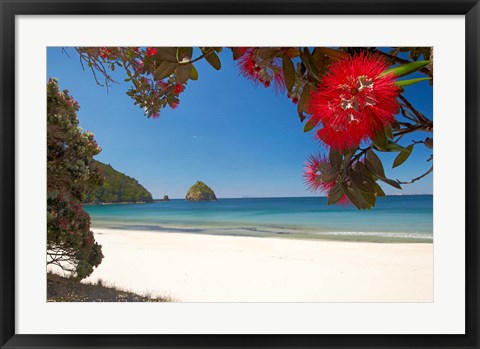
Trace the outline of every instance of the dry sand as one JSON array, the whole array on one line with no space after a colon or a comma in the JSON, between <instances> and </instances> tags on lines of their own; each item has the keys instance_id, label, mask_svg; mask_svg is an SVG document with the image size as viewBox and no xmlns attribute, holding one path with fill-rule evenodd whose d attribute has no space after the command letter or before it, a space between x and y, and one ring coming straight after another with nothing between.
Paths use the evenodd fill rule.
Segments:
<instances>
[{"instance_id":1,"label":"dry sand","mask_svg":"<svg viewBox=\"0 0 480 349\"><path fill-rule=\"evenodd\" d=\"M103 247L104 259L101 264L85 282L95 282L99 277L102 281L143 294L148 292L154 295L168 295L181 302L433 302L433 243L371 243L222 236L102 229L94 229L96 239Z\"/></svg>"}]
</instances>

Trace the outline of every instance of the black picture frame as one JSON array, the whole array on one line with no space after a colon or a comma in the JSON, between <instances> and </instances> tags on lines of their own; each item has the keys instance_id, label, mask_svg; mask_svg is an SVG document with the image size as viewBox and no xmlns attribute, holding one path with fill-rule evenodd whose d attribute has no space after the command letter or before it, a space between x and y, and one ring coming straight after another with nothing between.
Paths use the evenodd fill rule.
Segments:
<instances>
[{"instance_id":1,"label":"black picture frame","mask_svg":"<svg viewBox=\"0 0 480 349\"><path fill-rule=\"evenodd\" d=\"M479 273L478 204L479 142L480 134L478 124L480 97L479 80L480 5L478 0L395 0L391 1L373 0L356 1L352 0L261 0L257 1L219 0L125 0L121 1L99 0L95 1L83 0L74 1L60 0L0 0L1 36L1 97L1 147L0 156L1 178L0 242L1 256L0 277L1 281L0 296L0 348L98 348L111 347L134 348L209 348L213 347L290 348L316 347L325 348L479 348ZM159 14L232 15L282 15L286 14L361 15L466 15L466 55L466 211L466 335L460 335L136 335L37 335L15 334L15 107L15 15L127 15Z\"/></svg>"}]
</instances>

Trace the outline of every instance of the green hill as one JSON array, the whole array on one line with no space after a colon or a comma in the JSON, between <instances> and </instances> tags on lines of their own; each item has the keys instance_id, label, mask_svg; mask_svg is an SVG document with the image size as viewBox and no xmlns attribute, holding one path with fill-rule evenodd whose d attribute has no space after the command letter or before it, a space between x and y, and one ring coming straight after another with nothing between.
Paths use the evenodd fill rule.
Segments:
<instances>
[{"instance_id":1,"label":"green hill","mask_svg":"<svg viewBox=\"0 0 480 349\"><path fill-rule=\"evenodd\" d=\"M98 167L105 179L104 184L95 188L95 189L88 193L86 198L85 203L95 204L104 203L128 203L151 202L153 201L151 193L140 184L139 184L137 180L122 173L114 169L112 166L104 164L98 161L94 160L94 165Z\"/></svg>"}]
</instances>

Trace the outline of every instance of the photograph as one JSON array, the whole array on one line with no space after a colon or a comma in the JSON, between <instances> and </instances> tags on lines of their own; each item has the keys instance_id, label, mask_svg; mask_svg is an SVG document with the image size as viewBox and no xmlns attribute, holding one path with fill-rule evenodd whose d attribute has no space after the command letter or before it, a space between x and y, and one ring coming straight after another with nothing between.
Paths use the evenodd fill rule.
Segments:
<instances>
[{"instance_id":1,"label":"photograph","mask_svg":"<svg viewBox=\"0 0 480 349\"><path fill-rule=\"evenodd\" d=\"M279 303L344 302L385 302L434 303L434 239L433 130L434 48L393 46L263 47L51 46L46 48L46 123L47 139L46 302L270 302Z\"/></svg>"}]
</instances>

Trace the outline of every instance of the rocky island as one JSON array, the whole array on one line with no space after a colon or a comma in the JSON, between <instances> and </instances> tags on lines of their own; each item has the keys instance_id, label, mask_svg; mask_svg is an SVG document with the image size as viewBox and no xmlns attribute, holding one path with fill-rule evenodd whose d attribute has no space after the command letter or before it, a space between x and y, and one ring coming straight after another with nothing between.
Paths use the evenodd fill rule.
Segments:
<instances>
[{"instance_id":1,"label":"rocky island","mask_svg":"<svg viewBox=\"0 0 480 349\"><path fill-rule=\"evenodd\" d=\"M189 190L186 195L186 200L189 201L216 201L217 199L213 190L204 183L200 181L197 181Z\"/></svg>"}]
</instances>

